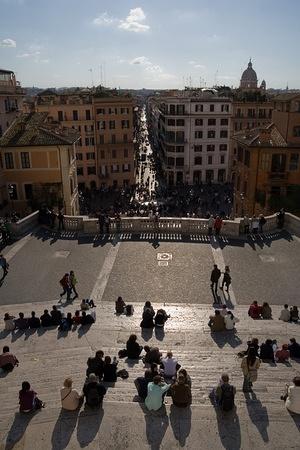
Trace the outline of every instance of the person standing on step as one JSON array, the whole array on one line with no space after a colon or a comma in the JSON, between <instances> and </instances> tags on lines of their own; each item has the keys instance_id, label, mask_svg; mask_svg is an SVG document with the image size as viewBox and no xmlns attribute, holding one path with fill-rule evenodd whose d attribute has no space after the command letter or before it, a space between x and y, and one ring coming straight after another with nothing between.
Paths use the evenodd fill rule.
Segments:
<instances>
[{"instance_id":1,"label":"person standing on step","mask_svg":"<svg viewBox=\"0 0 300 450\"><path fill-rule=\"evenodd\" d=\"M208 224L207 222L208 228L208 235L211 236L212 234L215 220L212 214L211 214L208 220Z\"/></svg>"},{"instance_id":2,"label":"person standing on step","mask_svg":"<svg viewBox=\"0 0 300 450\"><path fill-rule=\"evenodd\" d=\"M226 291L229 292L229 287L231 283L230 269L229 266L225 266L225 272L224 272L222 284L221 288L223 291L224 285L226 285Z\"/></svg>"},{"instance_id":3,"label":"person standing on step","mask_svg":"<svg viewBox=\"0 0 300 450\"><path fill-rule=\"evenodd\" d=\"M62 209L60 209L57 218L58 216L58 229L59 231L64 230L65 230L64 221L64 217Z\"/></svg>"},{"instance_id":4,"label":"person standing on step","mask_svg":"<svg viewBox=\"0 0 300 450\"><path fill-rule=\"evenodd\" d=\"M261 362L259 358L256 355L256 351L254 347L249 347L248 353L247 355L243 357L242 361L241 366L243 373L244 376L243 389L244 392L251 392L253 383L257 380L257 372Z\"/></svg>"},{"instance_id":5,"label":"person standing on step","mask_svg":"<svg viewBox=\"0 0 300 450\"><path fill-rule=\"evenodd\" d=\"M76 298L78 298L78 294L76 290L77 279L76 278L75 274L73 270L71 270L70 273L70 280L71 292L73 289L73 291L75 295L73 298L73 300Z\"/></svg>"},{"instance_id":6,"label":"person standing on step","mask_svg":"<svg viewBox=\"0 0 300 450\"><path fill-rule=\"evenodd\" d=\"M212 270L210 279L211 283L211 289L215 291L216 295L217 293L218 287L218 283L221 276L221 272L217 265L215 263L213 270Z\"/></svg>"},{"instance_id":7,"label":"person standing on step","mask_svg":"<svg viewBox=\"0 0 300 450\"><path fill-rule=\"evenodd\" d=\"M67 301L69 301L70 300L71 290L70 278L68 273L66 273L60 281L61 286L63 287L63 291L60 295L60 297L61 297L67 293Z\"/></svg>"}]
</instances>

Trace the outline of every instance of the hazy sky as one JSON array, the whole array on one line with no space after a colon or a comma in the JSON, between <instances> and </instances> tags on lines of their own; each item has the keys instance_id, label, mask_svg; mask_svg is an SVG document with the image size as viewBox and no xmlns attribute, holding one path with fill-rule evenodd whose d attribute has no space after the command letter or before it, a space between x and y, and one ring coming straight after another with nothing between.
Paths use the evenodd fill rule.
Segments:
<instances>
[{"instance_id":1,"label":"hazy sky","mask_svg":"<svg viewBox=\"0 0 300 450\"><path fill-rule=\"evenodd\" d=\"M290 88L300 88L300 62L299 53L300 31L300 0L184 0L150 0L146 1L106 0L0 0L0 68L13 69L24 86L66 86L99 84L101 80L111 87L150 88L183 87L183 84L202 85L211 85L215 83L237 86L242 72L251 56L259 80L266 79L267 87L284 88L288 82Z\"/></svg>"}]
</instances>

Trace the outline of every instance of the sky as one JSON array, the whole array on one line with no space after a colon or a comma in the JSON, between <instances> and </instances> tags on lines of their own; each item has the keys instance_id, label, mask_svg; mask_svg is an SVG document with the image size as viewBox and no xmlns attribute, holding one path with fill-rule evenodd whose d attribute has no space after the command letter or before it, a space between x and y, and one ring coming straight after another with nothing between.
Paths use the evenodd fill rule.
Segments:
<instances>
[{"instance_id":1,"label":"sky","mask_svg":"<svg viewBox=\"0 0 300 450\"><path fill-rule=\"evenodd\" d=\"M105 85L111 87L138 89L143 88L182 88L186 85L197 86L209 86L220 84L237 87L242 73L251 58L259 80L266 79L267 87L278 88L300 88L300 60L299 55L300 27L300 0L213 0L135 0L0 0L0 68L14 70L22 86L52 87Z\"/></svg>"}]
</instances>

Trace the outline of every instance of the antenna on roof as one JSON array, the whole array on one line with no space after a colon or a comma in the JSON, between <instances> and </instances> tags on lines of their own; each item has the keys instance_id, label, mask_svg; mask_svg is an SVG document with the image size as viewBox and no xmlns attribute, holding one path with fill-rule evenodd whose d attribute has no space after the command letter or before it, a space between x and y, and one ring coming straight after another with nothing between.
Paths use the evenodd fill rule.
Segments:
<instances>
[{"instance_id":1,"label":"antenna on roof","mask_svg":"<svg viewBox=\"0 0 300 450\"><path fill-rule=\"evenodd\" d=\"M89 70L91 73L92 88L93 87L94 87L93 73L93 69L91 67Z\"/></svg>"}]
</instances>

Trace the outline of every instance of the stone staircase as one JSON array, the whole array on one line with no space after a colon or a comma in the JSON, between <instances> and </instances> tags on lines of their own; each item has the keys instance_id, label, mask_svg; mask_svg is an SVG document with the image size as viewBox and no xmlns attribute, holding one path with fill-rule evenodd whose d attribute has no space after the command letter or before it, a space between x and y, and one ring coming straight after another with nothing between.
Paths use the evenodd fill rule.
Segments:
<instances>
[{"instance_id":1,"label":"stone staircase","mask_svg":"<svg viewBox=\"0 0 300 450\"><path fill-rule=\"evenodd\" d=\"M143 304L134 304L135 311L132 317L114 315L114 304L105 302L96 307L97 321L86 331L80 327L67 333L60 332L56 329L40 329L33 333L14 334L2 332L0 336L1 345L9 345L20 361L19 367L5 377L0 379L0 418L1 448L48 449L79 448L84 447L101 449L174 448L220 448L233 449L244 448L300 449L299 432L299 420L292 418L280 400L285 384L300 372L300 361L291 360L289 365L281 364L273 365L262 363L254 390L254 396L246 399L241 389L243 378L237 353L246 348L246 341L252 337L258 337L260 342L269 337L277 340L279 345L288 341L290 337L300 338L300 326L277 320L281 307L273 307L273 321L254 321L247 316L247 307L237 306L233 313L240 319L236 333L226 332L212 336L207 325L209 315L214 310L206 306L175 304L164 307L171 315L164 332L141 335L140 323ZM119 361L119 368L126 368L130 374L127 380L118 379L114 386L109 386L103 405L103 422L96 427L101 414L82 409L75 422L74 413L61 414L59 390L66 376L72 376L75 386L79 391L84 383L87 358L99 349L112 356L117 355L119 350L124 347L131 332L137 334L139 343L157 345L164 353L170 349L191 376L193 401L191 410L179 411L172 406L171 398L167 397L167 417L156 417L145 412L143 404L139 403L133 380L145 371L142 361L129 361L125 358ZM212 406L208 396L211 389L217 384L222 372L228 372L232 382L237 388L236 404L238 414L231 417L221 417ZM28 380L41 398L46 402L46 408L34 416L18 441L18 436L27 419L18 414L18 391L23 380ZM50 304L36 303L1 307L1 318L6 311L16 315L21 311L28 315L33 308L40 315L44 308L52 309ZM75 302L66 312L77 310L79 303ZM95 429L91 440L91 422ZM64 440L69 433L70 438L66 446ZM162 436L162 431L167 420L168 426ZM155 309L164 305L153 305ZM32 438L31 429L37 439Z\"/></svg>"}]
</instances>

